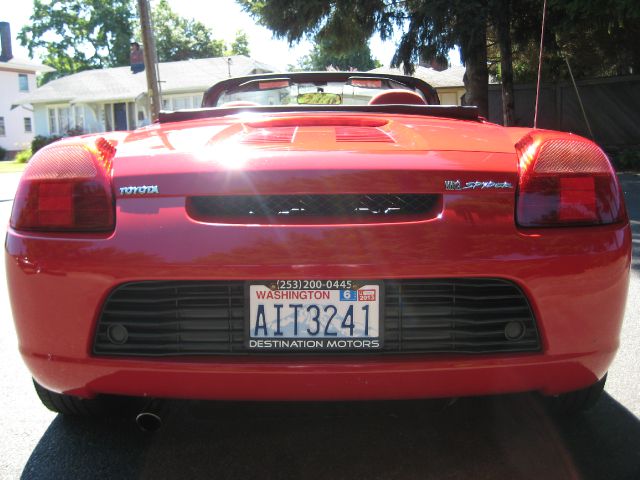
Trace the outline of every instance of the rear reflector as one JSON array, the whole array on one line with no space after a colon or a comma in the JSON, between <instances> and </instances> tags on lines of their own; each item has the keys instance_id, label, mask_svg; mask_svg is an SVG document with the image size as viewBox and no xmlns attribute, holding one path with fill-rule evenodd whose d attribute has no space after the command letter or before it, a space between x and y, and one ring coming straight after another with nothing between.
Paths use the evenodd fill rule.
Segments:
<instances>
[{"instance_id":1,"label":"rear reflector","mask_svg":"<svg viewBox=\"0 0 640 480\"><path fill-rule=\"evenodd\" d=\"M534 132L521 140L516 146L519 158L520 175L517 202L516 220L519 226L526 227L568 226L575 225L602 225L620 222L625 216L620 190L615 174L604 152L591 141L571 135L552 132Z\"/></svg>"},{"instance_id":2,"label":"rear reflector","mask_svg":"<svg viewBox=\"0 0 640 480\"><path fill-rule=\"evenodd\" d=\"M60 143L45 147L34 155L24 173L17 191L10 222L13 229L20 230L60 232L108 232L114 229L115 217L113 195L111 183L111 164L115 151L113 145L103 138L99 138L95 143L80 144Z\"/></svg>"}]
</instances>

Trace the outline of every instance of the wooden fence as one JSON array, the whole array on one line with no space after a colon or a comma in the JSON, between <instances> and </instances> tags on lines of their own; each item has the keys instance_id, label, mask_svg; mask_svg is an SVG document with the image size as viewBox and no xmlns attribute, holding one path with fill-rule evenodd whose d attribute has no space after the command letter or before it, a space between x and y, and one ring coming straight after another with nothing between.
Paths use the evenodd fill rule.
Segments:
<instances>
[{"instance_id":1,"label":"wooden fence","mask_svg":"<svg viewBox=\"0 0 640 480\"><path fill-rule=\"evenodd\" d=\"M640 74L619 77L603 78L577 81L577 85L592 132L594 141L605 147L621 148L640 145ZM538 127L573 132L587 137L591 137L574 88L570 82L542 85L538 117ZM516 126L532 126L535 106L535 85L527 84L514 86L515 114ZM502 106L500 85L489 85L489 120L496 123L502 123Z\"/></svg>"}]
</instances>

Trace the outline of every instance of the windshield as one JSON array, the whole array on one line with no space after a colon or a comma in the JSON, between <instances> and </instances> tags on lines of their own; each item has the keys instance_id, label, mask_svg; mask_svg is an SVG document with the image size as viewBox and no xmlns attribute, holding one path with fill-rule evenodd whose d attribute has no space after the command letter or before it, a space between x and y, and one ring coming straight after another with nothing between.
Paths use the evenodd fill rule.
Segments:
<instances>
[{"instance_id":1,"label":"windshield","mask_svg":"<svg viewBox=\"0 0 640 480\"><path fill-rule=\"evenodd\" d=\"M235 88L223 91L219 96L215 106L264 105L368 105L372 98L388 90L406 90L417 93L424 98L422 93L403 84L389 79L358 79L354 78L347 81L298 83L286 79L248 82Z\"/></svg>"}]
</instances>

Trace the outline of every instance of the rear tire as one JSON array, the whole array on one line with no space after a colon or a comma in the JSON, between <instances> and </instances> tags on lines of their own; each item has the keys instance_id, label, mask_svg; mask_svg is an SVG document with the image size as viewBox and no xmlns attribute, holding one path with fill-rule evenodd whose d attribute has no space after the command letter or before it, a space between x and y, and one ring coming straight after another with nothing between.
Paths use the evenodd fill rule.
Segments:
<instances>
[{"instance_id":1,"label":"rear tire","mask_svg":"<svg viewBox=\"0 0 640 480\"><path fill-rule=\"evenodd\" d=\"M33 382L37 395L45 407L54 412L66 415L89 417L102 417L122 415L132 413L135 402L134 398L111 396L99 396L89 399L53 392L40 385L34 380Z\"/></svg>"},{"instance_id":2,"label":"rear tire","mask_svg":"<svg viewBox=\"0 0 640 480\"><path fill-rule=\"evenodd\" d=\"M557 414L573 415L590 409L596 404L602 393L606 382L607 374L605 374L603 378L594 384L586 388L546 398L547 405L552 413Z\"/></svg>"}]
</instances>

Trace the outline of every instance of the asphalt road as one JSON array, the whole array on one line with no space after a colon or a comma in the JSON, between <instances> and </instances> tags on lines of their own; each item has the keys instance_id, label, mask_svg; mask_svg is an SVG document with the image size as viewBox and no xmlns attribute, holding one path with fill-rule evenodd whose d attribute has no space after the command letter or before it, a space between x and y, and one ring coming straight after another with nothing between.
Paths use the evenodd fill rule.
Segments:
<instances>
[{"instance_id":1,"label":"asphalt road","mask_svg":"<svg viewBox=\"0 0 640 480\"><path fill-rule=\"evenodd\" d=\"M129 420L90 421L58 417L43 408L32 390L29 374L19 358L6 290L0 288L0 386L0 478L51 479L139 478L146 479L177 478L218 478L441 479L545 478L549 479L640 479L640 364L637 359L640 343L640 176L624 174L621 178L633 224L635 258L620 351L610 371L605 396L593 411L572 419L551 419L532 395L461 399L446 408L438 401L384 402L316 404L265 404L173 401L167 403L164 427L154 434L144 434ZM0 175L0 224L5 224L11 210L10 196L18 176Z\"/></svg>"}]
</instances>

